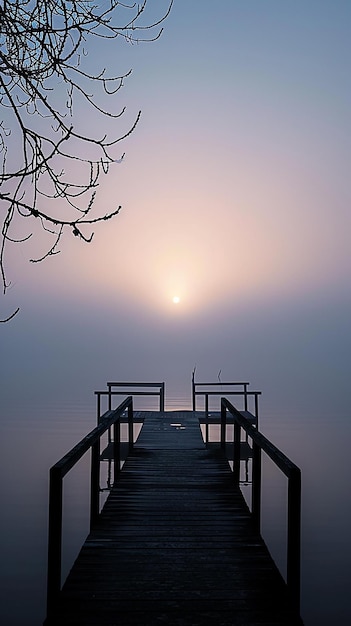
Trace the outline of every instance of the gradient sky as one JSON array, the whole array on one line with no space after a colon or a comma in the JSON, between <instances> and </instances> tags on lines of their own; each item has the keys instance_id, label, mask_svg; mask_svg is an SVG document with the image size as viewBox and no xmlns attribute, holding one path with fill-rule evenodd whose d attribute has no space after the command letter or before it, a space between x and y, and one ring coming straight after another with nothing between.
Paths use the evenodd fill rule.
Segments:
<instances>
[{"instance_id":1,"label":"gradient sky","mask_svg":"<svg viewBox=\"0 0 351 626\"><path fill-rule=\"evenodd\" d=\"M22 312L10 323L0 327L4 403L14 401L18 387L36 404L42 399L58 401L62 394L85 400L108 379L163 380L171 387L189 389L191 372L196 364L198 379L216 380L220 369L222 380L247 379L273 402L296 399L297 386L305 400L345 409L342 399L349 386L350 334L350 120L351 3L344 0L221 0L176 0L160 41L132 46L121 43L111 65L116 72L134 68L120 95L120 104L128 107L125 121L117 122L116 130L122 134L141 108L143 117L136 131L119 149L127 154L122 164L113 166L101 185L95 208L103 213L117 204L124 206L116 220L96 228L93 244L86 245L67 234L60 248L63 252L39 265L28 264L32 243L10 249L6 271L13 285L0 304L3 316L19 305ZM168 1L151 1L156 16ZM93 62L104 61L104 50L95 49ZM39 256L45 248L39 236L34 247Z\"/></svg>"}]
</instances>

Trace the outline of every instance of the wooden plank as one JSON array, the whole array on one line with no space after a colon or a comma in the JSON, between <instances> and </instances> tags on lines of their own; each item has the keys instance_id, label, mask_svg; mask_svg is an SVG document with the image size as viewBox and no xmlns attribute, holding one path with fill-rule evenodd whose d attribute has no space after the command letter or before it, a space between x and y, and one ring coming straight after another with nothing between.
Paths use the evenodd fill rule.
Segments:
<instances>
[{"instance_id":1,"label":"wooden plank","mask_svg":"<svg viewBox=\"0 0 351 626\"><path fill-rule=\"evenodd\" d=\"M204 447L197 417L192 412L148 413L134 449L125 462L120 478L110 493L95 529L88 537L63 588L55 613L45 621L47 625L117 625L125 626L167 624L178 626L281 625L303 623L291 611L287 589L261 537L254 532L250 513L239 489L235 488L228 463L219 450Z\"/></svg>"}]
</instances>

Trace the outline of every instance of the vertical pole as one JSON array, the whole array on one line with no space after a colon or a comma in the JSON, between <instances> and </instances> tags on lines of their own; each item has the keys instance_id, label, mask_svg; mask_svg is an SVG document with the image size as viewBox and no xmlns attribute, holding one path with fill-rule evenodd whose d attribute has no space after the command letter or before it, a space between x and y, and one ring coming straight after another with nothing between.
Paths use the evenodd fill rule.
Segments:
<instances>
[{"instance_id":1,"label":"vertical pole","mask_svg":"<svg viewBox=\"0 0 351 626\"><path fill-rule=\"evenodd\" d=\"M205 432L206 443L208 443L209 439L209 426L208 422L209 416L209 404L208 395L209 394L205 393L205 415L206 419Z\"/></svg>"},{"instance_id":2,"label":"vertical pole","mask_svg":"<svg viewBox=\"0 0 351 626\"><path fill-rule=\"evenodd\" d=\"M196 411L196 401L195 386L195 382L194 377L195 379L195 374L193 370L192 375L192 410L195 411Z\"/></svg>"},{"instance_id":3,"label":"vertical pole","mask_svg":"<svg viewBox=\"0 0 351 626\"><path fill-rule=\"evenodd\" d=\"M92 529L98 519L99 513L100 474L100 438L98 441L92 445L91 450L91 474L90 497L90 529Z\"/></svg>"},{"instance_id":4,"label":"vertical pole","mask_svg":"<svg viewBox=\"0 0 351 626\"><path fill-rule=\"evenodd\" d=\"M108 470L107 483L108 489L111 489L112 485L111 478L112 460L111 457L108 461Z\"/></svg>"},{"instance_id":5,"label":"vertical pole","mask_svg":"<svg viewBox=\"0 0 351 626\"><path fill-rule=\"evenodd\" d=\"M128 431L129 449L130 452L133 448L134 444L134 440L133 419L133 406L132 397L129 404L128 405Z\"/></svg>"},{"instance_id":6,"label":"vertical pole","mask_svg":"<svg viewBox=\"0 0 351 626\"><path fill-rule=\"evenodd\" d=\"M244 410L247 411L248 409L247 392L247 385L248 384L244 383Z\"/></svg>"},{"instance_id":7,"label":"vertical pole","mask_svg":"<svg viewBox=\"0 0 351 626\"><path fill-rule=\"evenodd\" d=\"M234 449L233 472L233 476L235 485L239 487L240 477L240 463L241 459L240 448L241 430L240 423L239 425L235 419L234 424Z\"/></svg>"},{"instance_id":8,"label":"vertical pole","mask_svg":"<svg viewBox=\"0 0 351 626\"><path fill-rule=\"evenodd\" d=\"M221 398L221 415L220 436L220 442L221 448L225 453L226 443L226 408L223 401L224 399L225 398Z\"/></svg>"},{"instance_id":9,"label":"vertical pole","mask_svg":"<svg viewBox=\"0 0 351 626\"><path fill-rule=\"evenodd\" d=\"M258 429L258 395L256 392L255 397L255 411L256 425L257 431Z\"/></svg>"},{"instance_id":10,"label":"vertical pole","mask_svg":"<svg viewBox=\"0 0 351 626\"><path fill-rule=\"evenodd\" d=\"M96 392L97 396L97 426L100 422L101 410L101 397L99 392Z\"/></svg>"},{"instance_id":11,"label":"vertical pole","mask_svg":"<svg viewBox=\"0 0 351 626\"><path fill-rule=\"evenodd\" d=\"M247 389L247 385L248 384L244 383L244 410L247 411L248 409L248 404ZM245 440L247 444L248 442L248 435L246 431Z\"/></svg>"},{"instance_id":12,"label":"vertical pole","mask_svg":"<svg viewBox=\"0 0 351 626\"><path fill-rule=\"evenodd\" d=\"M116 483L120 469L120 459L121 461L120 454L120 417L113 423L114 441L113 447L114 457L114 483Z\"/></svg>"},{"instance_id":13,"label":"vertical pole","mask_svg":"<svg viewBox=\"0 0 351 626\"><path fill-rule=\"evenodd\" d=\"M112 404L111 385L108 385L108 409L110 412L112 408ZM111 435L111 427L109 427L108 432L108 443L110 444L112 440Z\"/></svg>"},{"instance_id":14,"label":"vertical pole","mask_svg":"<svg viewBox=\"0 0 351 626\"><path fill-rule=\"evenodd\" d=\"M62 501L63 489L61 473L53 466L50 471L49 504L49 526L48 549L47 595L47 611L48 617L52 612L61 588L61 562L62 540Z\"/></svg>"},{"instance_id":15,"label":"vertical pole","mask_svg":"<svg viewBox=\"0 0 351 626\"><path fill-rule=\"evenodd\" d=\"M249 458L245 459L245 480L247 484L249 481Z\"/></svg>"},{"instance_id":16,"label":"vertical pole","mask_svg":"<svg viewBox=\"0 0 351 626\"><path fill-rule=\"evenodd\" d=\"M301 531L301 471L296 467L289 479L288 484L288 526L287 549L287 583L293 606L298 615L300 611L300 553Z\"/></svg>"},{"instance_id":17,"label":"vertical pole","mask_svg":"<svg viewBox=\"0 0 351 626\"><path fill-rule=\"evenodd\" d=\"M108 385L108 410L111 411L112 407L112 400L111 389L112 389L111 385Z\"/></svg>"},{"instance_id":18,"label":"vertical pole","mask_svg":"<svg viewBox=\"0 0 351 626\"><path fill-rule=\"evenodd\" d=\"M165 382L161 383L160 392L160 411L163 412L164 412L165 408Z\"/></svg>"},{"instance_id":19,"label":"vertical pole","mask_svg":"<svg viewBox=\"0 0 351 626\"><path fill-rule=\"evenodd\" d=\"M260 446L253 441L253 456L252 479L252 513L254 525L257 532L260 532L261 520L261 450Z\"/></svg>"}]
</instances>

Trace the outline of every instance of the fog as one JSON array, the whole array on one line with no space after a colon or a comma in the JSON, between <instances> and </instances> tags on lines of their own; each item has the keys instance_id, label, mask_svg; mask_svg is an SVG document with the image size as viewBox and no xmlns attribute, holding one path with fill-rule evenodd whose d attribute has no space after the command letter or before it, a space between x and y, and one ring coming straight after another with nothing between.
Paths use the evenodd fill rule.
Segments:
<instances>
[{"instance_id":1,"label":"fog","mask_svg":"<svg viewBox=\"0 0 351 626\"><path fill-rule=\"evenodd\" d=\"M25 309L16 320L2 329L2 351L7 357L1 361L2 399L5 405L22 401L24 396L34 403L86 402L94 402L93 390L104 388L106 380L145 381L165 381L170 394L179 393L190 400L191 373L195 367L197 380L217 381L220 372L220 380L249 380L255 389L263 391L262 404L267 408L329 410L346 412L348 407L350 336L348 331L350 310L350 298L336 290L312 294L307 299L253 300L248 308L234 302L212 304L190 315L181 311L182 303L170 305L168 314L141 310L140 306L130 307L128 302L111 305L99 300L72 299L64 306L60 299L27 301Z\"/></svg>"}]
</instances>

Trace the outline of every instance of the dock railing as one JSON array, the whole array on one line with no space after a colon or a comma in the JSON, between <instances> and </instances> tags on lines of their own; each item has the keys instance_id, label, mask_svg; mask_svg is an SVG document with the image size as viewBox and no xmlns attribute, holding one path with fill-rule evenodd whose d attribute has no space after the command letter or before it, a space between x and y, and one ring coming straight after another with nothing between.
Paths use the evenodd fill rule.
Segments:
<instances>
[{"instance_id":1,"label":"dock railing","mask_svg":"<svg viewBox=\"0 0 351 626\"><path fill-rule=\"evenodd\" d=\"M50 469L49 500L49 528L48 551L47 596L47 615L51 613L61 588L62 550L63 502L63 479L82 457L87 452L91 449L90 505L90 529L96 524L100 511L100 439L113 426L114 474L114 480L116 480L120 469L121 452L120 447L121 442L120 429L122 415L127 411L129 430L129 449L133 449L133 399L129 395L114 411L110 410L100 417L99 424Z\"/></svg>"},{"instance_id":2,"label":"dock railing","mask_svg":"<svg viewBox=\"0 0 351 626\"><path fill-rule=\"evenodd\" d=\"M209 398L212 396L223 396L224 392L228 396L242 396L243 400L243 411L249 411L249 398L251 395L254 399L254 412L255 416L258 416L258 396L262 393L260 392L248 391L249 382L196 382L193 373L192 378L192 407L193 411L197 411L196 400L198 396L204 396L204 410L207 415L209 412ZM241 390L237 388L241 386Z\"/></svg>"},{"instance_id":3,"label":"dock railing","mask_svg":"<svg viewBox=\"0 0 351 626\"><path fill-rule=\"evenodd\" d=\"M97 415L99 420L101 413L101 403L102 397L106 396L108 401L108 410L112 410L112 400L113 396L123 396L130 395L134 397L137 396L159 396L159 411L165 411L165 382L106 382L107 390L103 391L95 391L95 395L97 396Z\"/></svg>"},{"instance_id":4,"label":"dock railing","mask_svg":"<svg viewBox=\"0 0 351 626\"><path fill-rule=\"evenodd\" d=\"M234 455L233 474L235 483L239 486L240 476L240 454L241 428L252 441L253 453L252 476L252 492L251 505L253 521L257 531L260 532L261 520L261 451L265 452L278 468L284 473L288 480L287 545L287 584L293 607L299 615L300 609L300 554L301 532L301 470L246 419L239 410L234 407L228 399L221 397L221 447L225 451L226 439L227 411L234 420Z\"/></svg>"},{"instance_id":5,"label":"dock railing","mask_svg":"<svg viewBox=\"0 0 351 626\"><path fill-rule=\"evenodd\" d=\"M204 396L204 410L206 418L205 425L205 442L209 443L209 425L214 421L210 419L209 398L213 396L220 397L225 393L227 397L231 397L242 398L243 404L243 410L248 414L247 417L253 418L255 426L258 430L258 398L262 392L248 390L249 382L195 382L194 371L192 374L192 407L193 411L198 410L196 401L198 396ZM252 409L251 416L248 408ZM211 413L217 412L212 409ZM218 415L221 410L219 406ZM253 401L249 402L251 398ZM253 405L252 407L248 404Z\"/></svg>"}]
</instances>

